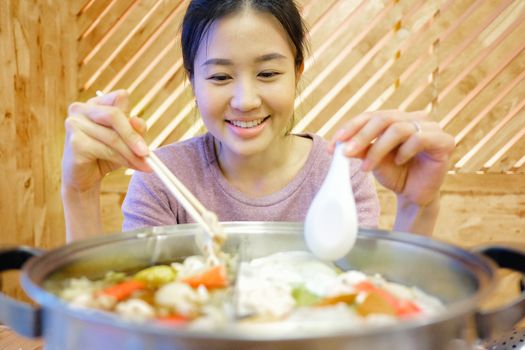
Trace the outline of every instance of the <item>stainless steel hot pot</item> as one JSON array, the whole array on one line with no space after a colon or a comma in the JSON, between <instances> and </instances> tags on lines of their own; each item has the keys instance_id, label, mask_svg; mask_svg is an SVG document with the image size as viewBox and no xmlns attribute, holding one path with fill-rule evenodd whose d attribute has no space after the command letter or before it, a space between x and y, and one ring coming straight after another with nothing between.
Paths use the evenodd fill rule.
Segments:
<instances>
[{"instance_id":1,"label":"stainless steel hot pot","mask_svg":"<svg viewBox=\"0 0 525 350\"><path fill-rule=\"evenodd\" d=\"M0 295L0 320L26 337L44 337L46 350L119 349L319 349L327 350L336 349L354 350L359 349L447 350L471 348L473 340L490 336L502 330L508 330L525 315L525 295L521 296L501 309L484 312L480 310L480 302L490 294L495 283L495 264L480 253L474 253L430 239L410 234L375 230L360 230L356 246L347 257L338 261L337 265L344 269L357 269L367 273L378 273L395 282L417 286L429 294L437 296L446 304L446 312L430 319L406 321L393 326L313 334L300 333L272 335L241 334L226 330L219 332L198 332L153 325L126 322L113 315L72 307L43 289L45 279L84 275L94 277L101 276L107 270L128 270L199 253L193 239L199 227L195 225L176 225L118 234L77 242L41 254L33 250L22 247L4 250L0 255L0 270L22 267L21 284L27 294L40 306L36 308ZM249 259L266 255L279 251L306 249L302 236L302 225L298 223L241 222L224 224L228 237L225 250L238 252L241 259ZM515 249L495 247L486 247L483 251L506 267L516 267L525 270L525 255Z\"/></svg>"}]
</instances>

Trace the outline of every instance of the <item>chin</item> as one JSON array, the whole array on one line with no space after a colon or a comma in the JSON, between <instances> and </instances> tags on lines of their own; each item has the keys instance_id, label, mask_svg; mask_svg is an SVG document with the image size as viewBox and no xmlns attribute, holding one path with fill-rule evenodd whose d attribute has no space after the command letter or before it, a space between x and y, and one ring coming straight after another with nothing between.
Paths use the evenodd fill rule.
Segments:
<instances>
[{"instance_id":1,"label":"chin","mask_svg":"<svg viewBox=\"0 0 525 350\"><path fill-rule=\"evenodd\" d=\"M266 138L262 137L258 137L248 140L232 140L224 142L223 141L223 145L227 147L229 151L240 156L250 156L265 152L269 148L271 143Z\"/></svg>"}]
</instances>

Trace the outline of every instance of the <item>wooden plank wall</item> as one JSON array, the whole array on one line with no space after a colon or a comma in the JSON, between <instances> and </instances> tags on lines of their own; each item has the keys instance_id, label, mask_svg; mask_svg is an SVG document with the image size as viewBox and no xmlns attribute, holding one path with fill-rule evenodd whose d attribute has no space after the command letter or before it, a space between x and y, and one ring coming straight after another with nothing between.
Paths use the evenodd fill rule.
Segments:
<instances>
[{"instance_id":1,"label":"wooden plank wall","mask_svg":"<svg viewBox=\"0 0 525 350\"><path fill-rule=\"evenodd\" d=\"M329 138L343 121L363 111L387 108L425 109L456 138L457 147L443 191L443 205L435 236L465 246L491 240L505 240L525 243L525 47L525 2L521 0L300 0L302 10L310 29L311 49L296 103L297 131L312 131ZM64 229L60 200L60 161L64 137L63 123L68 103L76 99L86 100L97 92L123 88L131 92L132 114L145 118L149 128L146 138L152 148L204 132L193 101L192 94L183 72L179 44L179 25L188 1L174 0L74 0L70 1L0 0L1 91L0 96L0 168L5 180L0 182L0 214L4 230L0 243L21 243L48 248L64 243ZM106 231L120 231L120 204L125 194L129 175L121 171L108 177L103 186L102 207ZM383 209L380 227L391 227L395 207L393 195L378 187Z\"/></svg>"},{"instance_id":2,"label":"wooden plank wall","mask_svg":"<svg viewBox=\"0 0 525 350\"><path fill-rule=\"evenodd\" d=\"M51 247L64 244L64 224L60 198L60 161L63 147L64 131L63 123L67 102L76 97L76 57L74 37L64 37L64 28L72 28L75 24L75 15L70 13L68 7L57 1L28 1L4 0L0 3L0 92L0 199L1 236L0 245L21 244L40 247ZM12 294L16 294L12 277L4 275L6 288Z\"/></svg>"}]
</instances>

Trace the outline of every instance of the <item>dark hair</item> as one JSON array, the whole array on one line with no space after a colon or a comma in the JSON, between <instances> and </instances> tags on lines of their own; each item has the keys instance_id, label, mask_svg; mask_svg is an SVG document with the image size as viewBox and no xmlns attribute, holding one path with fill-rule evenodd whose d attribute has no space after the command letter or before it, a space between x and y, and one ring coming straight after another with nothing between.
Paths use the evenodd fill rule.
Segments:
<instances>
[{"instance_id":1,"label":"dark hair","mask_svg":"<svg viewBox=\"0 0 525 350\"><path fill-rule=\"evenodd\" d=\"M192 0L189 5L183 20L181 38L184 67L190 79L193 78L194 70L194 63L200 43L214 21L218 20L228 15L236 13L247 7L273 15L281 24L287 33L293 44L296 52L295 57L295 64L297 68L304 63L305 38L306 28L294 0Z\"/></svg>"}]
</instances>

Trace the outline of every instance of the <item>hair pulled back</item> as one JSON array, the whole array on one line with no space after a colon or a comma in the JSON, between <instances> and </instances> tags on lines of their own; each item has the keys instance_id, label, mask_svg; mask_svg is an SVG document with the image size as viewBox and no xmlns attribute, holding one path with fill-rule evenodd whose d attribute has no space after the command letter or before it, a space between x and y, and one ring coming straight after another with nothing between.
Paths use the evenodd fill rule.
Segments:
<instances>
[{"instance_id":1,"label":"hair pulled back","mask_svg":"<svg viewBox=\"0 0 525 350\"><path fill-rule=\"evenodd\" d=\"M305 40L306 28L300 14L297 6L293 0L192 0L188 6L182 25L182 31L181 38L184 67L189 78L192 79L194 72L194 62L201 42L212 24L216 21L229 15L237 13L246 8L250 8L257 11L270 14L278 20L286 31L295 50L295 64L297 68L303 64L304 60Z\"/></svg>"}]
</instances>

